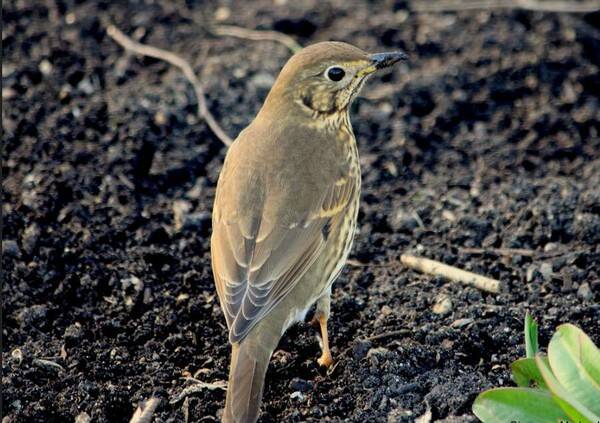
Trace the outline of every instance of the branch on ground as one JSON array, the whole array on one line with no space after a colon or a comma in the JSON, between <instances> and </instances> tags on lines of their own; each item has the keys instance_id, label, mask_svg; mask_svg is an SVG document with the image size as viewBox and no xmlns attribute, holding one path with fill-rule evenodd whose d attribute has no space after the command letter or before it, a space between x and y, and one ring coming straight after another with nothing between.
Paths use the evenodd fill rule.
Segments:
<instances>
[{"instance_id":1,"label":"branch on ground","mask_svg":"<svg viewBox=\"0 0 600 423\"><path fill-rule=\"evenodd\" d=\"M285 46L293 53L295 53L302 49L302 46L291 37L285 34L276 31L264 30L255 30L229 25L218 25L213 27L212 31L215 35L224 36L229 36L244 39L259 41L272 41L277 42Z\"/></svg>"},{"instance_id":2,"label":"branch on ground","mask_svg":"<svg viewBox=\"0 0 600 423\"><path fill-rule=\"evenodd\" d=\"M146 401L141 403L136 410L129 423L151 423L153 415L160 402L160 399L156 397L152 397Z\"/></svg>"},{"instance_id":3,"label":"branch on ground","mask_svg":"<svg viewBox=\"0 0 600 423\"><path fill-rule=\"evenodd\" d=\"M175 404L190 395L200 392L204 390L214 390L218 389L223 390L227 390L227 382L225 381L218 380L211 383L204 382L193 378L185 378L194 384L185 388L174 398L170 402L170 404Z\"/></svg>"},{"instance_id":4,"label":"branch on ground","mask_svg":"<svg viewBox=\"0 0 600 423\"><path fill-rule=\"evenodd\" d=\"M501 281L486 277L470 272L451 266L445 264L437 261L415 256L408 254L402 254L400 259L403 264L410 268L423 273L435 276L439 276L449 280L472 286L484 291L492 293L499 293L501 289Z\"/></svg>"},{"instance_id":5,"label":"branch on ground","mask_svg":"<svg viewBox=\"0 0 600 423\"><path fill-rule=\"evenodd\" d=\"M565 0L546 0L542 1L536 0L441 0L428 2L418 1L412 1L410 5L410 10L418 12L453 12L475 10L506 9L519 9L535 11L559 13L588 13L595 12L600 10L600 3L596 0L571 1Z\"/></svg>"},{"instance_id":6,"label":"branch on ground","mask_svg":"<svg viewBox=\"0 0 600 423\"><path fill-rule=\"evenodd\" d=\"M188 80L192 85L197 99L198 107L198 113L199 118L203 119L217 138L227 146L231 146L232 140L222 129L208 109L206 102L206 98L202 84L195 74L189 62L177 55L169 51L139 43L130 38L113 25L107 26L107 33L111 38L125 49L137 54L162 60L180 69Z\"/></svg>"}]
</instances>

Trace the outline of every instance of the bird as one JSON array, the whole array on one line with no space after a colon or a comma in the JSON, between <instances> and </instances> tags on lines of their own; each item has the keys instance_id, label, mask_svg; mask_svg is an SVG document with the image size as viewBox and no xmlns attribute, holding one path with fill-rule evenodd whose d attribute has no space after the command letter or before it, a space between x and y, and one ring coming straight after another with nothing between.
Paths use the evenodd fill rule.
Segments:
<instances>
[{"instance_id":1,"label":"bird","mask_svg":"<svg viewBox=\"0 0 600 423\"><path fill-rule=\"evenodd\" d=\"M316 304L312 323L320 327L322 352L317 364L328 367L333 363L327 328L332 284L340 273L351 249L356 228L360 194L361 174L357 145L349 117L349 108L368 78L375 72L408 58L403 51L369 54L357 47L343 42L329 41L309 45L293 55L284 66L253 121L241 131L228 150L218 179L212 215L211 260L216 289L227 325L229 341L232 349L228 385L222 423L250 423L258 420L266 371L271 357L285 331L293 324L304 320L309 310Z\"/></svg>"}]
</instances>

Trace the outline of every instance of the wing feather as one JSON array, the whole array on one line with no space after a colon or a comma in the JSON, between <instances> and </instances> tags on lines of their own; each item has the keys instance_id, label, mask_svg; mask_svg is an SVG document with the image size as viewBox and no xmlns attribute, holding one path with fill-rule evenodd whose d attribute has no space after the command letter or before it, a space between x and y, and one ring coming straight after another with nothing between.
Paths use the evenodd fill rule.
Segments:
<instances>
[{"instance_id":1,"label":"wing feather","mask_svg":"<svg viewBox=\"0 0 600 423\"><path fill-rule=\"evenodd\" d=\"M303 209L290 213L283 209L287 206L286 197L272 197L269 190L269 183L282 185L282 180L271 181L254 172L251 177L240 177L242 169L229 167L227 158L218 183L213 216L213 232L211 240L213 271L219 297L227 322L231 342L238 342L289 293L322 252L325 247L331 226L337 225L354 192L356 181L349 177L332 178L328 184L323 184L322 192L303 191L299 193L291 191L287 194L292 202L292 196L305 194Z\"/></svg>"}]
</instances>

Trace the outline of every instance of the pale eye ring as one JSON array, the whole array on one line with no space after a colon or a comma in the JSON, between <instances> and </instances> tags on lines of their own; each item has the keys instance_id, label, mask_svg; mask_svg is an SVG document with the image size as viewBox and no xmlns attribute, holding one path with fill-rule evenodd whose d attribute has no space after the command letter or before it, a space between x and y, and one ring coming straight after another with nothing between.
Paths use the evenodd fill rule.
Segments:
<instances>
[{"instance_id":1,"label":"pale eye ring","mask_svg":"<svg viewBox=\"0 0 600 423\"><path fill-rule=\"evenodd\" d=\"M325 73L326 77L332 81L337 82L338 82L344 78L345 74L345 73L344 69L338 66L331 66L331 67L327 69Z\"/></svg>"}]
</instances>

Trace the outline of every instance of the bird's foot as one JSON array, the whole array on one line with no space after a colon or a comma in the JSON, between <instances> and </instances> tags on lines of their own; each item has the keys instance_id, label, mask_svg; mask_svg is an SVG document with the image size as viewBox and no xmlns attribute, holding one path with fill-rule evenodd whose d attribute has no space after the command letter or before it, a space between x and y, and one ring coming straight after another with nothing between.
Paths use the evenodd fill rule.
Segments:
<instances>
[{"instance_id":1,"label":"bird's foot","mask_svg":"<svg viewBox=\"0 0 600 423\"><path fill-rule=\"evenodd\" d=\"M333 364L333 359L331 354L328 350L327 352L324 351L320 358L317 361L319 365L328 368Z\"/></svg>"}]
</instances>

